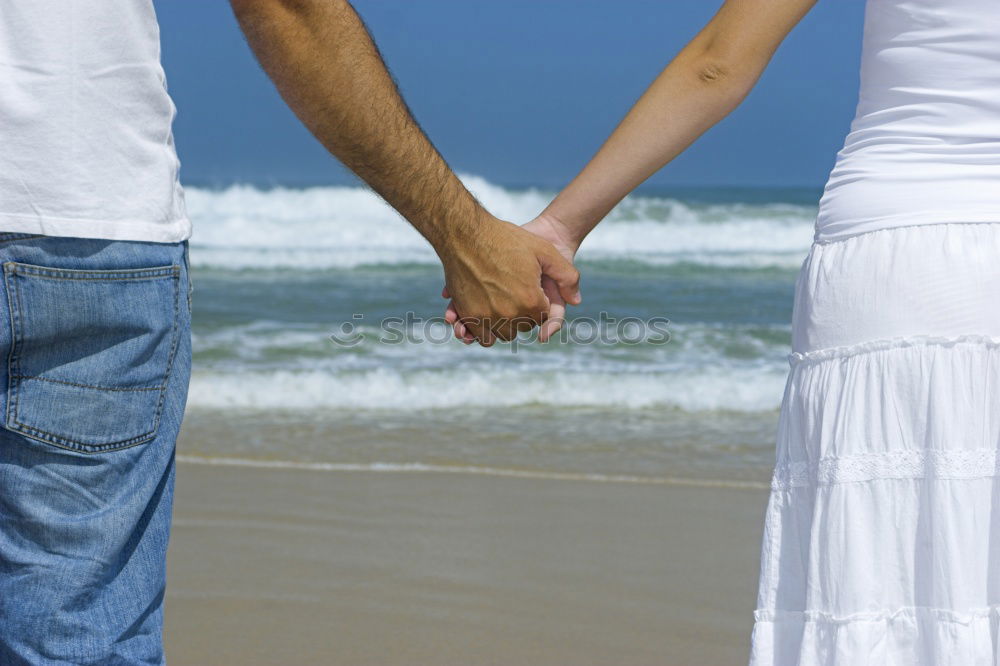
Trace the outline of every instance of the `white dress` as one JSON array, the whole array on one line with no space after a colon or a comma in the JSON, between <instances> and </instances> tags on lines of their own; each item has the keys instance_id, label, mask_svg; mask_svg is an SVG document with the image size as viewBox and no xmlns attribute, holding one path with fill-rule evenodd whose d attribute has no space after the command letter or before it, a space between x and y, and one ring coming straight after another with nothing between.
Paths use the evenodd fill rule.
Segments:
<instances>
[{"instance_id":1,"label":"white dress","mask_svg":"<svg viewBox=\"0 0 1000 666\"><path fill-rule=\"evenodd\" d=\"M867 0L858 112L821 199L814 241L796 281L791 362L780 417L772 488L767 507L750 666L836 665L923 666L1000 666L1000 0Z\"/></svg>"}]
</instances>

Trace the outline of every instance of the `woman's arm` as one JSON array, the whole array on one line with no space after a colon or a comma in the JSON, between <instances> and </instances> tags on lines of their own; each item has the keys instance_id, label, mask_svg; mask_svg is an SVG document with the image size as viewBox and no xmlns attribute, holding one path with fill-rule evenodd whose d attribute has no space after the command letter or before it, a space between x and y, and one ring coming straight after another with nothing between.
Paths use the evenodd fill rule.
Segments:
<instances>
[{"instance_id":1,"label":"woman's arm","mask_svg":"<svg viewBox=\"0 0 1000 666\"><path fill-rule=\"evenodd\" d=\"M817 0L727 0L706 26L677 54L636 103L588 164L539 216L564 234L563 242L575 251L586 235L631 191L684 150L701 135L736 108L751 90L781 42Z\"/></svg>"},{"instance_id":2,"label":"woman's arm","mask_svg":"<svg viewBox=\"0 0 1000 666\"><path fill-rule=\"evenodd\" d=\"M554 244L563 256L571 261L584 238L626 195L694 142L697 138L736 108L751 90L782 41L818 0L727 0L708 24L676 55L635 104L592 159L538 217L524 227ZM542 287L550 303L549 318L541 327L540 340L545 342L562 326L566 305L554 283L543 276ZM472 343L474 336L461 322L453 302L446 312L446 320L453 325L457 338Z\"/></svg>"}]
</instances>

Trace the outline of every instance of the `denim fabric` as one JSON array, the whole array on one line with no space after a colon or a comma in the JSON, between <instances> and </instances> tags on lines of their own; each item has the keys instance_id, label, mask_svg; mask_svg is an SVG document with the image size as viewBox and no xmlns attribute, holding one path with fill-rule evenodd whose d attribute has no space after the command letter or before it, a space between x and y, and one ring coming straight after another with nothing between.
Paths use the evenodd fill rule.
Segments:
<instances>
[{"instance_id":1,"label":"denim fabric","mask_svg":"<svg viewBox=\"0 0 1000 666\"><path fill-rule=\"evenodd\" d=\"M190 373L190 287L185 244L131 242L0 234L0 261L4 279L0 294L0 350L8 361L0 364L0 653L0 665L27 664L164 664L161 633L167 547L173 490L175 441L182 418Z\"/></svg>"}]
</instances>

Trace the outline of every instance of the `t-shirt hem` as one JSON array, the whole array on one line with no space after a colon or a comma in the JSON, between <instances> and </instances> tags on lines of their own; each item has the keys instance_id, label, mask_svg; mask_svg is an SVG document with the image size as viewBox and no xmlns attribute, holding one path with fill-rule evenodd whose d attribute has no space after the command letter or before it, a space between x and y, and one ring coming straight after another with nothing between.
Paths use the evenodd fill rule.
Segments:
<instances>
[{"instance_id":1,"label":"t-shirt hem","mask_svg":"<svg viewBox=\"0 0 1000 666\"><path fill-rule=\"evenodd\" d=\"M191 221L187 216L164 222L153 222L138 220L103 220L36 216L0 213L0 232L33 234L58 237L69 237L123 241L137 241L167 243L176 243L189 239L192 231Z\"/></svg>"},{"instance_id":2,"label":"t-shirt hem","mask_svg":"<svg viewBox=\"0 0 1000 666\"><path fill-rule=\"evenodd\" d=\"M945 214L926 214L922 215L904 214L864 220L849 221L839 220L834 223L824 222L818 217L815 227L813 241L820 244L837 242L863 234L886 229L937 224L986 223L1000 223L1000 209L996 210L973 213Z\"/></svg>"}]
</instances>

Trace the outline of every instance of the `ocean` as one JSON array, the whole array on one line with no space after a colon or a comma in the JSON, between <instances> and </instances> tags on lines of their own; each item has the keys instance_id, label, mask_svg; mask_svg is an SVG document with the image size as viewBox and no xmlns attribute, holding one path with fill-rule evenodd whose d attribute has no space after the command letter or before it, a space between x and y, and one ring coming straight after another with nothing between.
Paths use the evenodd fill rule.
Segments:
<instances>
[{"instance_id":1,"label":"ocean","mask_svg":"<svg viewBox=\"0 0 1000 666\"><path fill-rule=\"evenodd\" d=\"M192 240L194 370L179 454L186 460L207 463L415 472L426 470L657 483L766 485L774 462L774 438L788 364L794 280L811 243L819 191L806 188L707 188L651 190L627 198L586 240L578 256L584 303L571 311L562 339L541 345L529 334L487 350L455 341L443 321L442 272L428 244L376 195L360 187L261 188L242 186L213 189L188 186L185 194L195 230ZM555 193L541 188L505 188L474 176L462 177L472 192L496 216L523 224L540 212Z\"/></svg>"}]
</instances>

